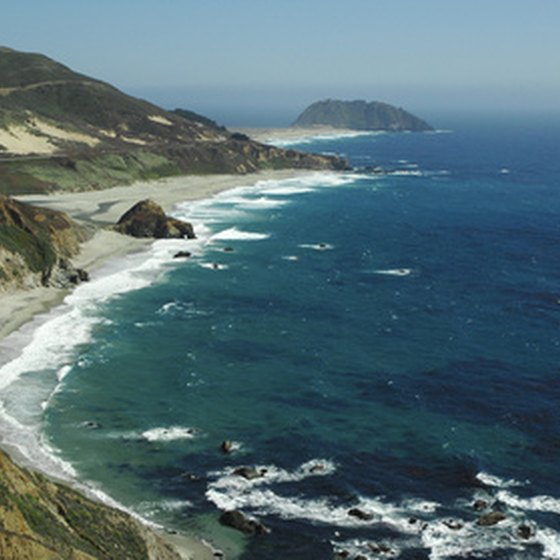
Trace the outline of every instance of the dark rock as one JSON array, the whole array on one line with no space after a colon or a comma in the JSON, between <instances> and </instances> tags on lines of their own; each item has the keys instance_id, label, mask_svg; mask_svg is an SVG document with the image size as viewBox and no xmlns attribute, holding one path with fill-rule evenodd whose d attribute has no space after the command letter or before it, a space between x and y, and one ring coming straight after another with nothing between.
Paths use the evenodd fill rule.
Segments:
<instances>
[{"instance_id":1,"label":"dark rock","mask_svg":"<svg viewBox=\"0 0 560 560\"><path fill-rule=\"evenodd\" d=\"M368 548L373 552L377 554L388 554L393 552L393 550L387 545L383 543L368 543Z\"/></svg>"},{"instance_id":2,"label":"dark rock","mask_svg":"<svg viewBox=\"0 0 560 560\"><path fill-rule=\"evenodd\" d=\"M253 467L240 467L235 469L233 474L240 476L248 480L264 477L267 471L266 469L257 470Z\"/></svg>"},{"instance_id":3,"label":"dark rock","mask_svg":"<svg viewBox=\"0 0 560 560\"><path fill-rule=\"evenodd\" d=\"M220 516L219 520L222 525L228 526L249 535L261 535L269 533L271 531L260 523L245 516L244 514L237 510L233 510L225 512Z\"/></svg>"},{"instance_id":4,"label":"dark rock","mask_svg":"<svg viewBox=\"0 0 560 560\"><path fill-rule=\"evenodd\" d=\"M226 453L231 453L233 450L233 442L228 440L226 440L222 442L220 447L223 452Z\"/></svg>"},{"instance_id":5,"label":"dark rock","mask_svg":"<svg viewBox=\"0 0 560 560\"><path fill-rule=\"evenodd\" d=\"M367 521L372 520L374 516L373 515L362 510L358 508L353 508L349 510L348 511L348 515L354 517L363 521Z\"/></svg>"},{"instance_id":6,"label":"dark rock","mask_svg":"<svg viewBox=\"0 0 560 560\"><path fill-rule=\"evenodd\" d=\"M522 539L526 540L532 537L533 535L533 531L532 529L529 525L523 524L517 528L517 535Z\"/></svg>"},{"instance_id":7,"label":"dark rock","mask_svg":"<svg viewBox=\"0 0 560 560\"><path fill-rule=\"evenodd\" d=\"M361 555L357 555L354 560L367 560L369 559L365 556L360 554Z\"/></svg>"},{"instance_id":8,"label":"dark rock","mask_svg":"<svg viewBox=\"0 0 560 560\"><path fill-rule=\"evenodd\" d=\"M95 421L89 420L90 421L85 421L80 425L83 426L84 428L91 429L99 429L101 428L101 424Z\"/></svg>"},{"instance_id":9,"label":"dark rock","mask_svg":"<svg viewBox=\"0 0 560 560\"><path fill-rule=\"evenodd\" d=\"M455 530L459 530L463 528L463 524L461 522L453 520L447 520L443 521L443 524L450 529Z\"/></svg>"},{"instance_id":10,"label":"dark rock","mask_svg":"<svg viewBox=\"0 0 560 560\"><path fill-rule=\"evenodd\" d=\"M147 199L139 202L126 212L119 220L114 229L121 233L135 237L144 238L187 238L191 239L195 238L194 230L191 224L177 219L166 216L162 208L152 200Z\"/></svg>"},{"instance_id":11,"label":"dark rock","mask_svg":"<svg viewBox=\"0 0 560 560\"><path fill-rule=\"evenodd\" d=\"M188 251L180 251L176 253L175 253L173 257L175 259L184 258L188 258L192 256L192 253Z\"/></svg>"},{"instance_id":12,"label":"dark rock","mask_svg":"<svg viewBox=\"0 0 560 560\"><path fill-rule=\"evenodd\" d=\"M232 247L226 247L222 250L225 252L233 252L234 250L234 248Z\"/></svg>"},{"instance_id":13,"label":"dark rock","mask_svg":"<svg viewBox=\"0 0 560 560\"><path fill-rule=\"evenodd\" d=\"M507 515L502 512L497 511L493 511L480 517L476 523L480 526L493 526L506 519Z\"/></svg>"},{"instance_id":14,"label":"dark rock","mask_svg":"<svg viewBox=\"0 0 560 560\"><path fill-rule=\"evenodd\" d=\"M474 503L473 505L473 509L478 512L482 511L488 507L489 503L486 501L481 499L477 499Z\"/></svg>"},{"instance_id":15,"label":"dark rock","mask_svg":"<svg viewBox=\"0 0 560 560\"><path fill-rule=\"evenodd\" d=\"M232 140L243 141L250 141L250 137L245 134L237 132L233 132L230 137Z\"/></svg>"},{"instance_id":16,"label":"dark rock","mask_svg":"<svg viewBox=\"0 0 560 560\"><path fill-rule=\"evenodd\" d=\"M349 551L345 550L343 550L338 552L337 552L334 558L334 560L344 560L348 559L350 555Z\"/></svg>"},{"instance_id":17,"label":"dark rock","mask_svg":"<svg viewBox=\"0 0 560 560\"><path fill-rule=\"evenodd\" d=\"M311 467L310 472L311 473L317 473L322 472L324 471L326 467L324 464L320 463L317 464Z\"/></svg>"},{"instance_id":18,"label":"dark rock","mask_svg":"<svg viewBox=\"0 0 560 560\"><path fill-rule=\"evenodd\" d=\"M416 524L419 521L415 518L409 518L408 523L412 525Z\"/></svg>"}]
</instances>

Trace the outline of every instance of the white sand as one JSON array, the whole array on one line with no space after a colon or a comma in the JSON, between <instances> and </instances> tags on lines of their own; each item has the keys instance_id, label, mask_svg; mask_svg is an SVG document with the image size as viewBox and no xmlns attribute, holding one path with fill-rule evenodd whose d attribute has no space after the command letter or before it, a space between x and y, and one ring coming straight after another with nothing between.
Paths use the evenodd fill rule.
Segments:
<instances>
[{"instance_id":1,"label":"white sand","mask_svg":"<svg viewBox=\"0 0 560 560\"><path fill-rule=\"evenodd\" d=\"M327 137L331 136L352 135L360 134L363 132L350 129L336 128L328 126L318 125L319 126L307 127L264 128L242 128L234 129L234 131L245 134L254 140L260 142L273 144L277 141L285 142L308 138L316 136Z\"/></svg>"},{"instance_id":2,"label":"white sand","mask_svg":"<svg viewBox=\"0 0 560 560\"><path fill-rule=\"evenodd\" d=\"M0 154L27 155L49 155L55 153L58 149L56 145L56 141L67 141L83 143L91 147L99 143L99 140L93 137L82 133L74 132L60 128L43 120L31 117L22 125L11 126L6 129L0 128L0 146L4 147Z\"/></svg>"}]
</instances>

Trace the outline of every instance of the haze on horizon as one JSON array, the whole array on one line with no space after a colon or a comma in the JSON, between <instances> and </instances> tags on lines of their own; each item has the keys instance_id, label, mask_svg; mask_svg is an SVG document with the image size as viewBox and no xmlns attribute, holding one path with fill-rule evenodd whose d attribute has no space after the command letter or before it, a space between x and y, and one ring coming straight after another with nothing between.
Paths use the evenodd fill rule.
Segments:
<instances>
[{"instance_id":1,"label":"haze on horizon","mask_svg":"<svg viewBox=\"0 0 560 560\"><path fill-rule=\"evenodd\" d=\"M382 100L402 106L425 117L438 114L503 113L560 114L560 74L557 70L560 50L560 3L553 0L472 0L465 2L442 0L236 0L125 0L82 3L68 0L10 0L4 1L0 43L19 50L41 52L71 67L168 108L183 107L198 111L230 126L288 125L308 103L326 98Z\"/></svg>"}]
</instances>

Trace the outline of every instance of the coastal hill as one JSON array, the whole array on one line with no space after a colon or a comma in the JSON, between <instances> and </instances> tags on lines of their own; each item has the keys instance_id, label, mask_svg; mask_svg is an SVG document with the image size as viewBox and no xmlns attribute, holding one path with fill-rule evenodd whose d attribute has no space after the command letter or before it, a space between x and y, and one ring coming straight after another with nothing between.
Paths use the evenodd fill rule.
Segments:
<instances>
[{"instance_id":1,"label":"coastal hill","mask_svg":"<svg viewBox=\"0 0 560 560\"><path fill-rule=\"evenodd\" d=\"M70 259L79 252L81 243L89 237L91 233L86 227L78 225L64 213L44 208L40 208L23 203L0 194L0 291L15 289L28 289L41 286L66 287L87 279L87 273L72 266Z\"/></svg>"},{"instance_id":2,"label":"coastal hill","mask_svg":"<svg viewBox=\"0 0 560 560\"><path fill-rule=\"evenodd\" d=\"M296 127L329 126L336 128L370 131L426 131L433 130L431 126L423 120L401 108L377 101L367 102L362 100L346 101L328 99L316 102L306 108L292 125Z\"/></svg>"},{"instance_id":3,"label":"coastal hill","mask_svg":"<svg viewBox=\"0 0 560 560\"><path fill-rule=\"evenodd\" d=\"M112 560L180 560L180 556L152 532L124 512L110 508L85 498L66 486L52 482L42 475L28 471L17 466L0 450L0 557L4 560L93 560L97 559Z\"/></svg>"},{"instance_id":4,"label":"coastal hill","mask_svg":"<svg viewBox=\"0 0 560 560\"><path fill-rule=\"evenodd\" d=\"M25 53L2 47L0 51L0 192L7 194L37 193L58 190L91 190L168 176L188 174L231 173L243 174L265 169L297 168L316 169L346 169L348 164L340 158L307 154L264 145L230 132L206 118L187 110L167 111L146 101L129 96L109 84L73 71L67 67L41 54Z\"/></svg>"}]
</instances>

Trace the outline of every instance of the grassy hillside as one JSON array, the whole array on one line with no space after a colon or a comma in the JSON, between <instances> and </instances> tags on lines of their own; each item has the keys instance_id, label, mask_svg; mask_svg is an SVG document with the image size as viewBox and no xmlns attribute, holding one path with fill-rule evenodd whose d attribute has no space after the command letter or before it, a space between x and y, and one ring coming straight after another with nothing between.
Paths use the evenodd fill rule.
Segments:
<instances>
[{"instance_id":1,"label":"grassy hillside","mask_svg":"<svg viewBox=\"0 0 560 560\"><path fill-rule=\"evenodd\" d=\"M43 476L20 468L13 463L4 453L0 451L0 559L9 560L179 560L179 556L162 542L156 535L150 533L127 514L90 501L66 486L52 482Z\"/></svg>"},{"instance_id":2,"label":"grassy hillside","mask_svg":"<svg viewBox=\"0 0 560 560\"><path fill-rule=\"evenodd\" d=\"M209 119L188 110L166 111L148 102L129 96L110 85L77 73L43 55L18 52L0 47L0 192L16 194L56 190L83 190L104 188L141 179L150 179L172 175L196 173L248 173L268 168L345 169L346 162L337 157L308 155L262 145L232 134Z\"/></svg>"},{"instance_id":3,"label":"grassy hillside","mask_svg":"<svg viewBox=\"0 0 560 560\"><path fill-rule=\"evenodd\" d=\"M0 289L19 287L28 287L64 284L65 279L71 284L71 277L76 274L69 263L69 259L79 252L79 243L87 238L88 233L63 213L31 206L0 195ZM75 276L74 283L80 278Z\"/></svg>"}]
</instances>

